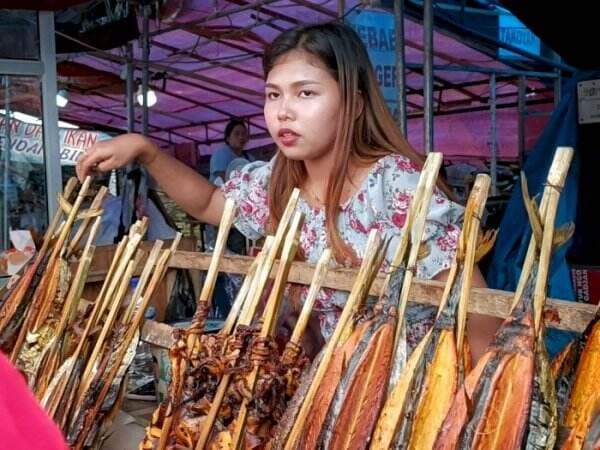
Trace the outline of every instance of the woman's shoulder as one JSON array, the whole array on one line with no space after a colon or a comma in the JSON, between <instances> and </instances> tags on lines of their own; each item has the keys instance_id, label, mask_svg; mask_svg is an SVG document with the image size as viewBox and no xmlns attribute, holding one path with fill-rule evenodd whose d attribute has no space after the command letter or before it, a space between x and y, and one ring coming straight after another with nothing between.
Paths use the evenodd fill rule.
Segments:
<instances>
[{"instance_id":1,"label":"woman's shoulder","mask_svg":"<svg viewBox=\"0 0 600 450\"><path fill-rule=\"evenodd\" d=\"M376 168L380 173L384 174L387 172L402 172L412 174L419 174L421 169L419 163L402 154L389 154L382 157L376 162Z\"/></svg>"},{"instance_id":2,"label":"woman's shoulder","mask_svg":"<svg viewBox=\"0 0 600 450\"><path fill-rule=\"evenodd\" d=\"M270 178L272 167L271 161L258 160L247 163L240 167L231 170L229 179L236 179L247 182L266 179Z\"/></svg>"}]
</instances>

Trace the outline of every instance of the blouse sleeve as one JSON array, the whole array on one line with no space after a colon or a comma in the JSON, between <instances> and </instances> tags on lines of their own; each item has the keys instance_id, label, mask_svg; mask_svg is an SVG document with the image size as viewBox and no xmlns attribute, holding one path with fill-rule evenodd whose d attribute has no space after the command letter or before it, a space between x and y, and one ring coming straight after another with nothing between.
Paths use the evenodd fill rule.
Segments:
<instances>
[{"instance_id":1,"label":"blouse sleeve","mask_svg":"<svg viewBox=\"0 0 600 450\"><path fill-rule=\"evenodd\" d=\"M436 188L430 204L424 232L422 239L429 253L417 262L417 277L423 279L430 279L436 276L439 272L449 269L454 255L461 227L464 208L460 205L450 200L440 189ZM387 158L382 180L387 221L393 229L399 230L403 227L406 217L420 174L420 170L405 157L400 155L394 155Z\"/></svg>"},{"instance_id":2,"label":"blouse sleeve","mask_svg":"<svg viewBox=\"0 0 600 450\"><path fill-rule=\"evenodd\" d=\"M430 279L436 276L440 272L449 269L455 254L457 244L461 229L464 208L456 203L451 201L441 190L436 189L432 198L424 232L423 240L426 245L429 253L417 263L417 278Z\"/></svg>"},{"instance_id":3,"label":"blouse sleeve","mask_svg":"<svg viewBox=\"0 0 600 450\"><path fill-rule=\"evenodd\" d=\"M268 189L271 171L271 164L263 161L257 161L246 165L240 170L234 170L231 174L230 178L221 188L226 198L233 200L237 208L234 226L249 239L259 239L265 235L269 217L268 200Z\"/></svg>"}]
</instances>

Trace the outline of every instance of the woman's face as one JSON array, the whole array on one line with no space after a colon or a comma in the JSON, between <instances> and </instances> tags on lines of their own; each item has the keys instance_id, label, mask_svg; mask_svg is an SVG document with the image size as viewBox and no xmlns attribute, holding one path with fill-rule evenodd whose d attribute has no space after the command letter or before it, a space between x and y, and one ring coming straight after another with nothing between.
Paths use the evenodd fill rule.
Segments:
<instances>
[{"instance_id":1,"label":"woman's face","mask_svg":"<svg viewBox=\"0 0 600 450\"><path fill-rule=\"evenodd\" d=\"M293 160L318 160L330 154L335 141L338 118L340 113L341 99L338 83L324 67L318 58L303 51L293 50L281 56L268 75L265 87L266 97L264 111L266 122L269 132L285 156Z\"/></svg>"},{"instance_id":2,"label":"woman's face","mask_svg":"<svg viewBox=\"0 0 600 450\"><path fill-rule=\"evenodd\" d=\"M248 140L248 133L245 126L240 124L235 126L232 130L227 140L228 143L231 148L237 151L241 151L244 147Z\"/></svg>"}]
</instances>

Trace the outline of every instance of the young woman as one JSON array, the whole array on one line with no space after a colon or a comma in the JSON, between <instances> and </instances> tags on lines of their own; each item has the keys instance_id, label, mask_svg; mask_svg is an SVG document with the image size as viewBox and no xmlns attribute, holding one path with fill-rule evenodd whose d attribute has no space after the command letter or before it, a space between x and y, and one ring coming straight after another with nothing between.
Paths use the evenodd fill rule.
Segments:
<instances>
[{"instance_id":1,"label":"young woman","mask_svg":"<svg viewBox=\"0 0 600 450\"><path fill-rule=\"evenodd\" d=\"M338 263L356 266L363 254L368 232L375 227L388 236L399 236L423 160L410 146L397 128L380 92L366 50L357 34L348 26L336 22L303 27L285 32L273 42L264 55L265 87L265 118L268 129L279 150L271 162L253 162L238 172L220 189L158 149L151 141L141 136L130 134L99 143L78 162L78 174L81 179L94 170L105 171L124 166L135 159L144 165L165 191L191 215L211 224L218 224L226 196L234 199L240 211L235 225L243 234L255 239L276 228L292 188L301 188L299 208L305 215L300 247L305 260L315 263L324 248L332 246ZM437 189L430 209L424 238L429 248L429 255L419 262L416 275L421 278L445 280L459 233L462 208L448 199L442 189ZM315 306L321 333L325 339L331 334L336 320L347 297L345 293L324 289ZM481 354L498 326L499 320L481 316L471 316L467 331L474 360ZM409 339L413 344L433 322L434 308L411 305L407 318ZM474 278L475 285L484 286L484 281L478 271ZM388 262L394 250L390 244Z\"/></svg>"}]
</instances>

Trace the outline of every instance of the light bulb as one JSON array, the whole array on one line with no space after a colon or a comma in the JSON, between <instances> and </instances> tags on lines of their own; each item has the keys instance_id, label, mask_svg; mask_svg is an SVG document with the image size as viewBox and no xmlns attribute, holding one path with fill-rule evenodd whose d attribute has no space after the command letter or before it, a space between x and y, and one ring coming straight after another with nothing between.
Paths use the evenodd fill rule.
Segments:
<instances>
[{"instance_id":1,"label":"light bulb","mask_svg":"<svg viewBox=\"0 0 600 450\"><path fill-rule=\"evenodd\" d=\"M64 108L67 104L69 100L68 97L68 93L66 90L62 89L57 92L56 97L56 103L59 108Z\"/></svg>"},{"instance_id":2,"label":"light bulb","mask_svg":"<svg viewBox=\"0 0 600 450\"><path fill-rule=\"evenodd\" d=\"M157 97L155 93L152 89L148 89L147 92L147 105L149 108L154 106L157 102ZM142 86L140 85L139 87L136 95L137 101L140 106L143 106L143 99Z\"/></svg>"}]
</instances>

